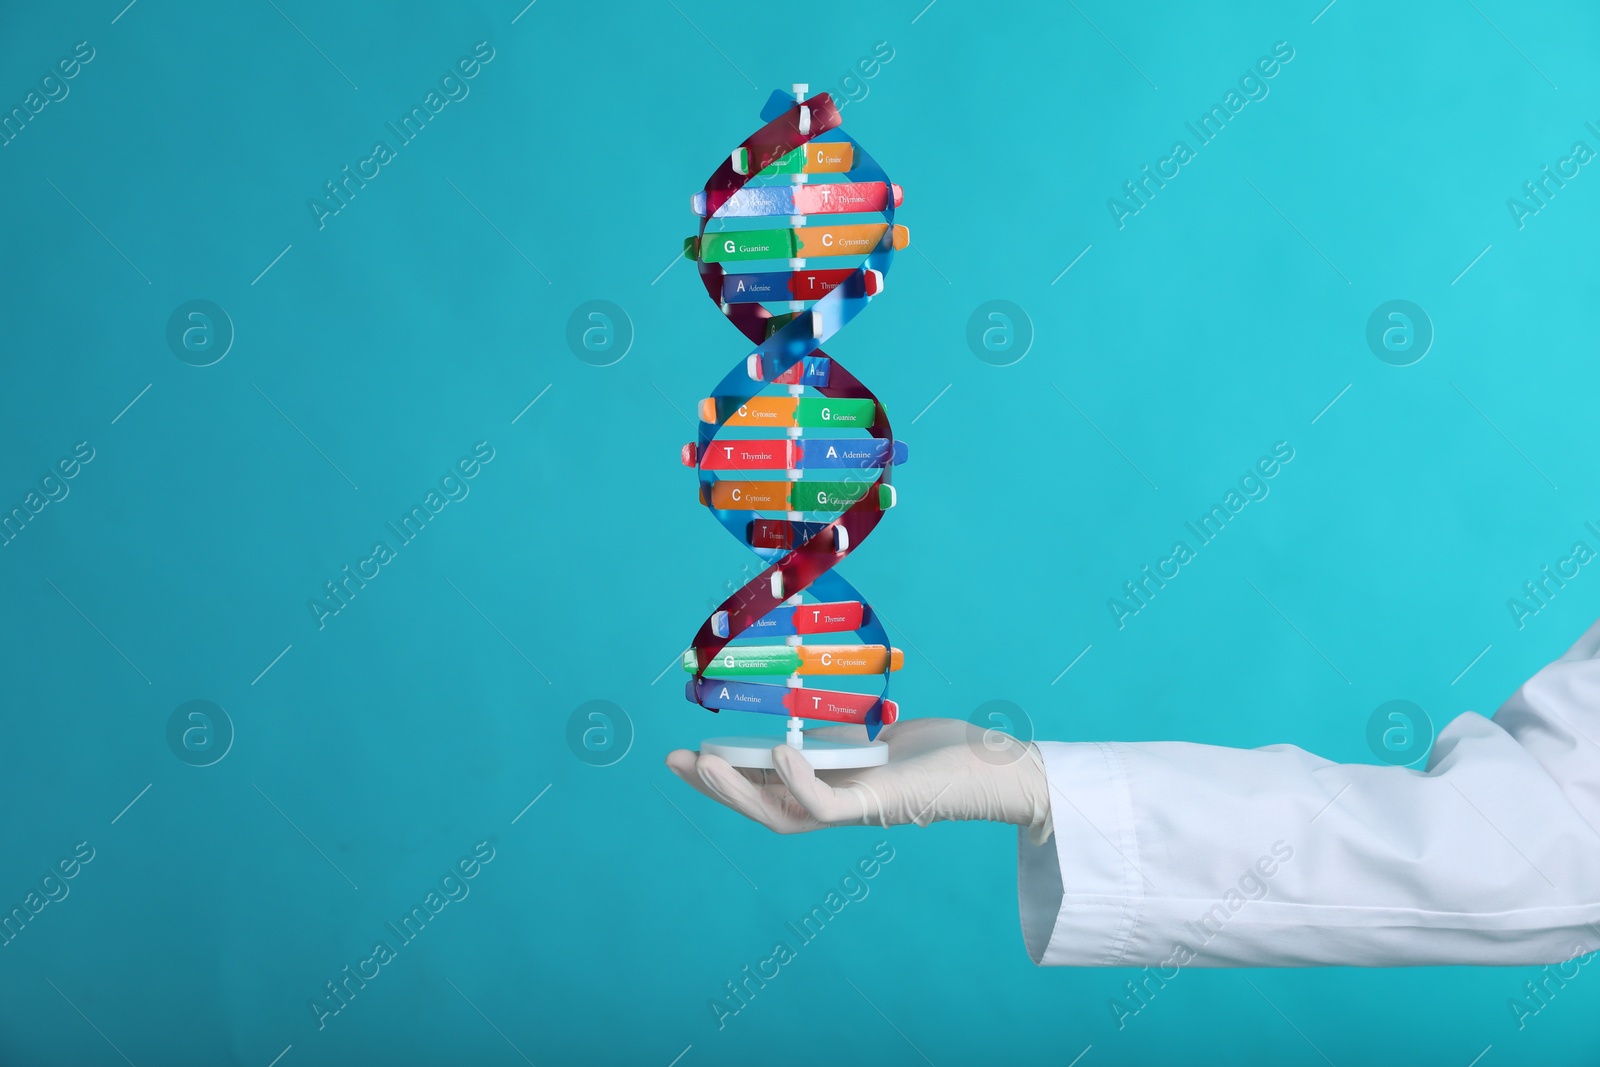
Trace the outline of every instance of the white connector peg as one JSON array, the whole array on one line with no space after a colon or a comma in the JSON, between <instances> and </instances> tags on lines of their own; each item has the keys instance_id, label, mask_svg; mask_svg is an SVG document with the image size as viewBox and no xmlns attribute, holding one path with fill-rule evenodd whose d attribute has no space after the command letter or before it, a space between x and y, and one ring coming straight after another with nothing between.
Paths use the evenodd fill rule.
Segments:
<instances>
[{"instance_id":1,"label":"white connector peg","mask_svg":"<svg viewBox=\"0 0 1600 1067\"><path fill-rule=\"evenodd\" d=\"M798 128L802 136L809 136L811 131L811 111L809 107L801 107L799 115ZM810 86L805 83L793 83L792 88L797 102L805 100Z\"/></svg>"}]
</instances>

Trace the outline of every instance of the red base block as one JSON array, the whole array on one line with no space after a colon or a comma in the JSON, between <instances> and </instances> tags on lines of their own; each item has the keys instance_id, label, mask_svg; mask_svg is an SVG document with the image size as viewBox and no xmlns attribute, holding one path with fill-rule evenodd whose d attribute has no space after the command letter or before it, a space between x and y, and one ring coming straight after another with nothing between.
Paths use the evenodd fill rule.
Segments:
<instances>
[{"instance_id":1,"label":"red base block","mask_svg":"<svg viewBox=\"0 0 1600 1067\"><path fill-rule=\"evenodd\" d=\"M793 550L821 531L824 526L830 524L799 522L776 519L753 519L747 528L747 538L750 545L755 548L785 550ZM823 546L842 551L838 543L844 529L836 527Z\"/></svg>"},{"instance_id":2,"label":"red base block","mask_svg":"<svg viewBox=\"0 0 1600 1067\"><path fill-rule=\"evenodd\" d=\"M729 439L713 440L706 448L703 469L743 471L750 470L784 470L795 466L796 450L794 442L787 439ZM683 446L680 458L685 466L695 467L699 457L699 445L692 442Z\"/></svg>"},{"instance_id":3,"label":"red base block","mask_svg":"<svg viewBox=\"0 0 1600 1067\"><path fill-rule=\"evenodd\" d=\"M857 630L861 626L863 617L863 605L858 601L842 601L838 602L801 604L794 607L792 617L793 628L797 634L806 634L844 632Z\"/></svg>"},{"instance_id":4,"label":"red base block","mask_svg":"<svg viewBox=\"0 0 1600 1067\"><path fill-rule=\"evenodd\" d=\"M802 718L864 725L867 713L879 698L864 694L808 689L792 689L784 700L792 714ZM897 720L898 708L895 702L884 699L882 703L882 722L887 725Z\"/></svg>"}]
</instances>

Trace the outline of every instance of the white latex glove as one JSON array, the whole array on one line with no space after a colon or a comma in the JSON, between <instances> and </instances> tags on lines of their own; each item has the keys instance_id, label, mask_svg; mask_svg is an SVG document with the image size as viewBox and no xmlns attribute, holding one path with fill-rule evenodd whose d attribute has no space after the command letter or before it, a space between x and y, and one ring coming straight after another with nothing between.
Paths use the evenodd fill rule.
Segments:
<instances>
[{"instance_id":1,"label":"white latex glove","mask_svg":"<svg viewBox=\"0 0 1600 1067\"><path fill-rule=\"evenodd\" d=\"M1050 806L1043 762L1035 746L961 720L918 718L886 726L878 736L889 746L889 762L882 767L816 772L798 752L781 743L772 750L776 771L736 769L720 757L676 749L667 756L667 765L684 781L706 795L777 832L787 834L840 825L925 825L937 820L986 820L1026 826L1034 844L1042 844L1051 834ZM807 736L830 740L865 741L865 727L841 725L807 732Z\"/></svg>"}]
</instances>

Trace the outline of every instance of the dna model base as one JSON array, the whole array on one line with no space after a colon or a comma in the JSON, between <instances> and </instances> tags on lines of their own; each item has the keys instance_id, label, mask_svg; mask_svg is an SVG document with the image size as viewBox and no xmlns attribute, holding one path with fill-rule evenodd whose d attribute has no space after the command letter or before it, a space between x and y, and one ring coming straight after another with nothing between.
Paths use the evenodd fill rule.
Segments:
<instances>
[{"instance_id":1,"label":"dna model base","mask_svg":"<svg viewBox=\"0 0 1600 1067\"><path fill-rule=\"evenodd\" d=\"M833 770L854 769L887 765L889 758L888 744L882 741L860 742L846 742L807 738L799 752L815 770ZM714 738L703 741L700 750L702 755L717 755L734 767L749 769L773 769L772 749L777 745L785 743L783 738L745 735Z\"/></svg>"}]
</instances>

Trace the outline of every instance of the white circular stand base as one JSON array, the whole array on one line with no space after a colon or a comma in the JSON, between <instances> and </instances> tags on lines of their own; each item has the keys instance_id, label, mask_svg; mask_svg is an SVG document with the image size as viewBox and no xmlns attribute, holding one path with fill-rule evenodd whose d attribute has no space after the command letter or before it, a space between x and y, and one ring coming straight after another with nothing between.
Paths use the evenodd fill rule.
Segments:
<instances>
[{"instance_id":1,"label":"white circular stand base","mask_svg":"<svg viewBox=\"0 0 1600 1067\"><path fill-rule=\"evenodd\" d=\"M817 770L853 769L886 765L889 753L886 742L843 742L808 738L799 753ZM732 736L707 739L701 743L700 753L717 755L734 767L752 769L773 769L772 748L785 742L781 736Z\"/></svg>"}]
</instances>

